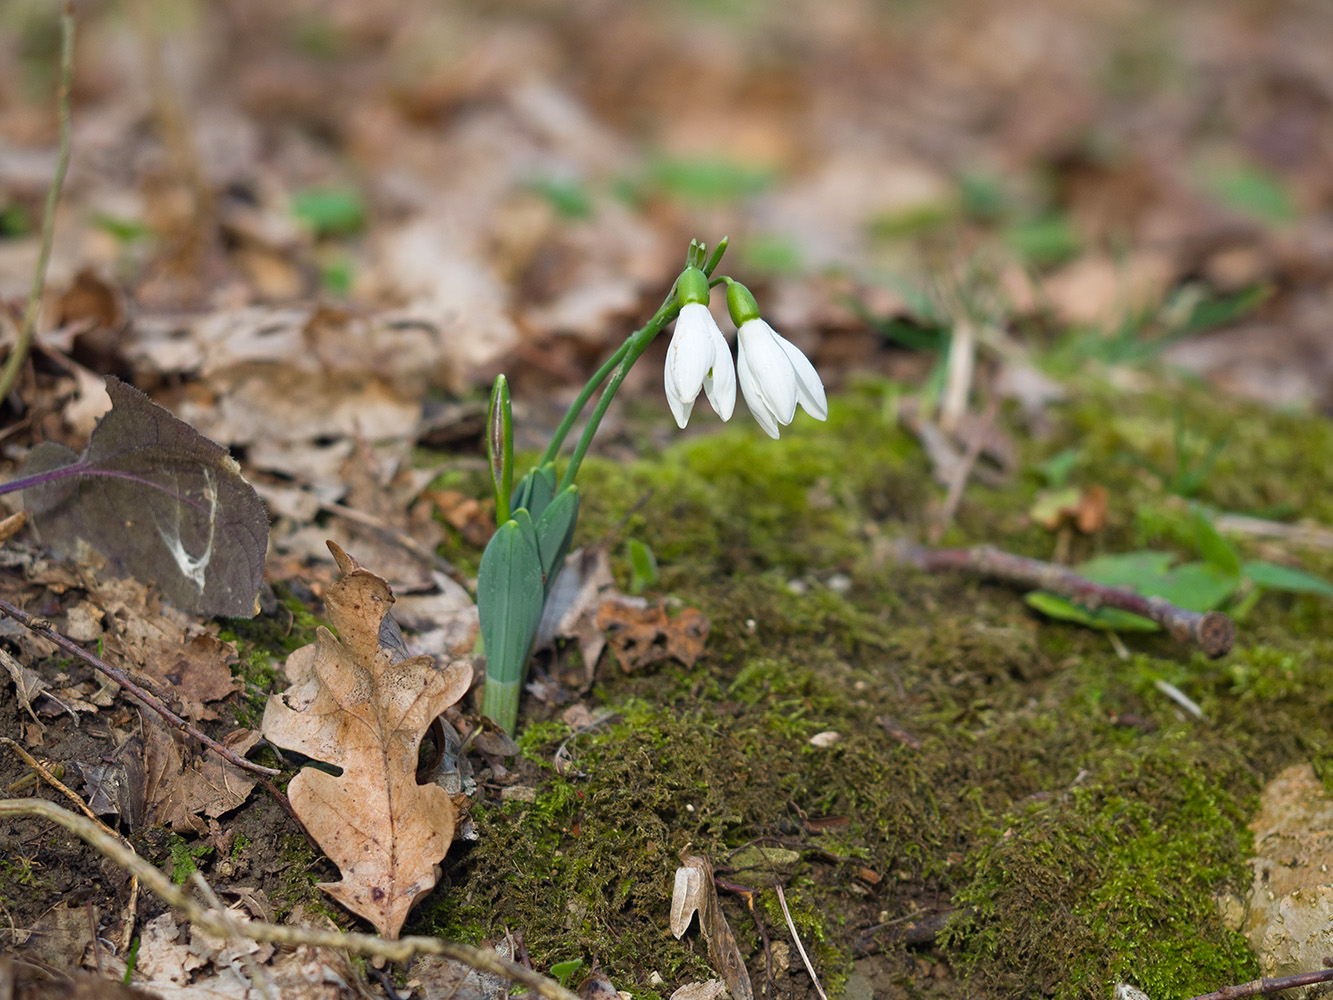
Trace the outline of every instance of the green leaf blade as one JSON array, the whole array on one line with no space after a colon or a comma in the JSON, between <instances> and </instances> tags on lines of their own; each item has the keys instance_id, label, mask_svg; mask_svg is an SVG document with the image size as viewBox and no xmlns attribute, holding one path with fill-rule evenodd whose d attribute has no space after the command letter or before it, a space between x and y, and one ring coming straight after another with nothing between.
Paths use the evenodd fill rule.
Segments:
<instances>
[{"instance_id":1,"label":"green leaf blade","mask_svg":"<svg viewBox=\"0 0 1333 1000\"><path fill-rule=\"evenodd\" d=\"M1084 625L1088 627L1106 631L1143 632L1159 631L1161 627L1149 619L1114 608L1103 608L1091 610L1071 602L1065 598L1047 591L1036 591L1026 595L1025 600L1027 604L1048 617Z\"/></svg>"},{"instance_id":2,"label":"green leaf blade","mask_svg":"<svg viewBox=\"0 0 1333 1000\"><path fill-rule=\"evenodd\" d=\"M546 587L548 591L568 552L571 544L580 506L580 496L576 485L571 485L559 493L545 509L535 525L536 542Z\"/></svg>"},{"instance_id":3,"label":"green leaf blade","mask_svg":"<svg viewBox=\"0 0 1333 1000\"><path fill-rule=\"evenodd\" d=\"M512 734L516 723L518 698L528 657L542 613L545 595L540 560L535 542L535 532L526 511L517 511L519 516L500 526L484 551L478 575L477 601L487 664L487 684L483 699L483 712Z\"/></svg>"},{"instance_id":4,"label":"green leaf blade","mask_svg":"<svg viewBox=\"0 0 1333 1000\"><path fill-rule=\"evenodd\" d=\"M1243 564L1242 569L1244 576L1257 586L1268 589L1296 593L1307 593L1333 598L1333 584L1323 578L1307 572L1279 564L1263 561L1252 561Z\"/></svg>"}]
</instances>

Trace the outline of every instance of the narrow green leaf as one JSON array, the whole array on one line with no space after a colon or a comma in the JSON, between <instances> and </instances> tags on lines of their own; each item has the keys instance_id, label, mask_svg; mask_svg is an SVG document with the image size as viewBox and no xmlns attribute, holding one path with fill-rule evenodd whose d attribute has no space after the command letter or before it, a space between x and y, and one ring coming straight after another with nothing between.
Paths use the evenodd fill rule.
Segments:
<instances>
[{"instance_id":1,"label":"narrow green leaf","mask_svg":"<svg viewBox=\"0 0 1333 1000\"><path fill-rule=\"evenodd\" d=\"M1241 566L1239 558L1232 546L1218 533L1207 516L1198 507L1192 507L1190 517L1196 548L1200 556L1206 561L1224 572L1236 577L1241 576Z\"/></svg>"},{"instance_id":2,"label":"narrow green leaf","mask_svg":"<svg viewBox=\"0 0 1333 1000\"><path fill-rule=\"evenodd\" d=\"M503 524L510 519L511 499L513 488L513 439L511 402L506 376L500 373L495 380L491 397L488 424L487 446L496 504L496 524Z\"/></svg>"},{"instance_id":3,"label":"narrow green leaf","mask_svg":"<svg viewBox=\"0 0 1333 1000\"><path fill-rule=\"evenodd\" d=\"M540 554L534 522L528 510L520 508L514 511L512 519L517 525L520 532L534 553Z\"/></svg>"},{"instance_id":4,"label":"narrow green leaf","mask_svg":"<svg viewBox=\"0 0 1333 1000\"><path fill-rule=\"evenodd\" d=\"M492 681L501 686L521 684L528 656L543 610L544 594L541 567L531 522L524 511L518 511L518 516L499 527L484 551L478 575L477 593L481 630L487 658L488 690ZM492 718L509 733L515 728L517 699L511 717Z\"/></svg>"},{"instance_id":5,"label":"narrow green leaf","mask_svg":"<svg viewBox=\"0 0 1333 1000\"><path fill-rule=\"evenodd\" d=\"M577 485L571 485L561 492L545 509L535 525L536 544L548 590L569 549L578 515L580 500Z\"/></svg>"},{"instance_id":6,"label":"narrow green leaf","mask_svg":"<svg viewBox=\"0 0 1333 1000\"><path fill-rule=\"evenodd\" d=\"M1101 608L1094 611L1075 604L1060 596L1046 591L1036 591L1028 594L1025 599L1029 606L1052 618L1069 621L1099 630L1137 632L1149 632L1158 631L1160 627L1149 619L1114 608Z\"/></svg>"},{"instance_id":7,"label":"narrow green leaf","mask_svg":"<svg viewBox=\"0 0 1333 1000\"><path fill-rule=\"evenodd\" d=\"M1256 585L1267 589L1299 593L1310 593L1333 598L1333 585L1322 578L1304 571L1265 561L1245 562L1242 567L1243 574Z\"/></svg>"},{"instance_id":8,"label":"narrow green leaf","mask_svg":"<svg viewBox=\"0 0 1333 1000\"><path fill-rule=\"evenodd\" d=\"M524 476L514 494L513 509L526 508L534 519L538 519L554 496L557 482L554 464L549 462L531 470Z\"/></svg>"}]
</instances>

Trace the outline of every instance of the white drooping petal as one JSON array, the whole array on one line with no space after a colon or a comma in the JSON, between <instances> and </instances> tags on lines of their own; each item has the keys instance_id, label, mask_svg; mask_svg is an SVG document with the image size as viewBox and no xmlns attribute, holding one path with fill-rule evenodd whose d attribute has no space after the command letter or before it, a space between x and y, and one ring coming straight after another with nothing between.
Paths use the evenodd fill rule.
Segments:
<instances>
[{"instance_id":1,"label":"white drooping petal","mask_svg":"<svg viewBox=\"0 0 1333 1000\"><path fill-rule=\"evenodd\" d=\"M810 414L821 421L827 419L827 402L824 387L814 367L804 354L761 319L755 318L743 323L738 332L739 355L737 364L741 388L749 407L762 428L773 438L779 437L779 427L791 423L798 403Z\"/></svg>"},{"instance_id":2,"label":"white drooping petal","mask_svg":"<svg viewBox=\"0 0 1333 1000\"><path fill-rule=\"evenodd\" d=\"M712 368L704 380L703 386L710 404L724 422L729 420L733 414L736 397L736 377L729 346L717 325L712 323L710 336L713 342Z\"/></svg>"},{"instance_id":3,"label":"white drooping petal","mask_svg":"<svg viewBox=\"0 0 1333 1000\"><path fill-rule=\"evenodd\" d=\"M779 437L779 425L775 416L771 411L753 372L746 362L746 355L742 350L737 365L737 370L740 387L751 413L764 431L775 440Z\"/></svg>"},{"instance_id":4,"label":"white drooping petal","mask_svg":"<svg viewBox=\"0 0 1333 1000\"><path fill-rule=\"evenodd\" d=\"M743 323L738 333L740 367L747 368L753 377L753 384L771 415L782 425L789 424L794 416L797 403L797 390L791 362L779 342L779 337L763 319L754 319ZM746 399L752 410L756 407L751 395L747 392Z\"/></svg>"},{"instance_id":5,"label":"white drooping petal","mask_svg":"<svg viewBox=\"0 0 1333 1000\"><path fill-rule=\"evenodd\" d=\"M808 414L819 420L823 421L827 419L827 400L822 381L813 365L804 354L789 341L774 332L776 338L792 365L799 402Z\"/></svg>"},{"instance_id":6,"label":"white drooping petal","mask_svg":"<svg viewBox=\"0 0 1333 1000\"><path fill-rule=\"evenodd\" d=\"M730 419L735 403L735 374L728 345L706 305L699 303L687 303L680 310L672 340L668 348L664 376L667 399L674 417L681 428L686 426L695 401L701 389L706 390L709 402L724 420Z\"/></svg>"},{"instance_id":7,"label":"white drooping petal","mask_svg":"<svg viewBox=\"0 0 1333 1000\"><path fill-rule=\"evenodd\" d=\"M689 303L681 308L671 342L668 348L664 374L667 400L679 427L685 428L695 400L712 365L713 344L709 334L709 326L716 327L706 306L699 303Z\"/></svg>"}]
</instances>

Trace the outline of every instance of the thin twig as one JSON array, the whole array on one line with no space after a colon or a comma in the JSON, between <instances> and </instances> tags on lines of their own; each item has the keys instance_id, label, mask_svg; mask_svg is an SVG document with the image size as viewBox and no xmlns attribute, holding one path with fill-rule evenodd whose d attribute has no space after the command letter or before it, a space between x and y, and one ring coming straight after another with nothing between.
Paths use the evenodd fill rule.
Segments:
<instances>
[{"instance_id":1,"label":"thin twig","mask_svg":"<svg viewBox=\"0 0 1333 1000\"><path fill-rule=\"evenodd\" d=\"M929 537L932 543L939 541L947 530L958 510L967 484L983 450L984 442L982 435L978 434L969 443L961 459L953 468L946 498L938 514L930 528Z\"/></svg>"},{"instance_id":2,"label":"thin twig","mask_svg":"<svg viewBox=\"0 0 1333 1000\"><path fill-rule=\"evenodd\" d=\"M187 189L192 202L189 228L175 249L182 274L200 268L204 253L217 238L217 203L190 130L190 124L179 96L179 90L170 79L167 71L159 20L154 7L148 0L135 0L130 5L140 48L139 54L145 67L156 128L168 155L175 181Z\"/></svg>"},{"instance_id":3,"label":"thin twig","mask_svg":"<svg viewBox=\"0 0 1333 1000\"><path fill-rule=\"evenodd\" d=\"M197 729L136 683L122 670L111 665L53 629L48 621L29 614L0 598L0 611L48 639L63 650L73 655L115 681L141 702L156 712L177 728L193 737L237 767L265 778L276 776L282 772L249 761Z\"/></svg>"},{"instance_id":4,"label":"thin twig","mask_svg":"<svg viewBox=\"0 0 1333 1000\"><path fill-rule=\"evenodd\" d=\"M949 549L930 549L906 543L899 548L902 560L926 571L962 571L1055 592L1094 610L1100 607L1110 607L1142 616L1159 624L1178 641L1196 644L1209 658L1217 658L1229 652L1235 637L1235 623L1220 611L1200 613L1178 607L1160 597L1145 597L1131 591L1100 585L1061 566L1003 552L991 546Z\"/></svg>"},{"instance_id":5,"label":"thin twig","mask_svg":"<svg viewBox=\"0 0 1333 1000\"><path fill-rule=\"evenodd\" d=\"M774 888L789 929L800 956L816 990L822 1000L828 1000L799 937L788 908L780 882L774 881Z\"/></svg>"},{"instance_id":6,"label":"thin twig","mask_svg":"<svg viewBox=\"0 0 1333 1000\"><path fill-rule=\"evenodd\" d=\"M202 905L182 888L173 884L166 874L143 860L134 851L101 831L96 824L42 799L0 799L0 817L31 816L47 819L79 837L113 862L135 875L168 905L184 914L185 918L217 937L235 936L282 945L328 948L369 957L379 956L388 961L404 961L420 953L456 960L478 971L498 975L527 986L549 1000L578 1000L578 996L550 979L500 957L493 949L440 940L433 937L413 936L390 941L374 935L278 925L240 917Z\"/></svg>"},{"instance_id":7,"label":"thin twig","mask_svg":"<svg viewBox=\"0 0 1333 1000\"><path fill-rule=\"evenodd\" d=\"M72 0L67 0L61 18L61 45L60 80L57 95L59 122L59 144L55 172L48 190L44 211L39 255L16 343L0 373L0 401L4 400L13 388L30 349L43 292L52 248L56 210L70 160L71 151L70 96L72 83L74 40L74 13Z\"/></svg>"},{"instance_id":8,"label":"thin twig","mask_svg":"<svg viewBox=\"0 0 1333 1000\"><path fill-rule=\"evenodd\" d=\"M1242 984L1224 987L1217 991L1191 998L1191 1000L1235 1000L1239 998L1263 995L1297 987L1333 982L1333 967L1318 971L1282 977L1263 978Z\"/></svg>"}]
</instances>

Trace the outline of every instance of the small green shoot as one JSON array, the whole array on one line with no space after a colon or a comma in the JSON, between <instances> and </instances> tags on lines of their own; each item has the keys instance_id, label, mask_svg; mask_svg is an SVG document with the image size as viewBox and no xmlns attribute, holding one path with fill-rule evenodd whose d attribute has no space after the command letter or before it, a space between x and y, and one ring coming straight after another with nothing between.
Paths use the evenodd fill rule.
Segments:
<instances>
[{"instance_id":1,"label":"small green shoot","mask_svg":"<svg viewBox=\"0 0 1333 1000\"><path fill-rule=\"evenodd\" d=\"M593 213L592 199L584 185L575 180L551 177L536 180L530 183L531 190L544 198L560 217L570 220L588 219Z\"/></svg>"},{"instance_id":2,"label":"small green shoot","mask_svg":"<svg viewBox=\"0 0 1333 1000\"><path fill-rule=\"evenodd\" d=\"M292 196L291 205L293 214L310 228L317 238L353 235L365 228L367 214L363 200L359 193L349 188L339 187L314 187L297 192Z\"/></svg>"},{"instance_id":3,"label":"small green shoot","mask_svg":"<svg viewBox=\"0 0 1333 1000\"><path fill-rule=\"evenodd\" d=\"M137 956L141 941L140 937L135 936L131 943L126 960L126 969L123 980L124 984L128 986L131 982L137 962Z\"/></svg>"},{"instance_id":4,"label":"small green shoot","mask_svg":"<svg viewBox=\"0 0 1333 1000\"><path fill-rule=\"evenodd\" d=\"M1068 485L1070 477L1082 460L1082 454L1078 448L1069 448L1055 454L1038 463L1036 470L1044 479L1047 486L1053 489L1061 489Z\"/></svg>"},{"instance_id":5,"label":"small green shoot","mask_svg":"<svg viewBox=\"0 0 1333 1000\"><path fill-rule=\"evenodd\" d=\"M659 573L658 564L652 549L644 542L631 538L626 545L631 566L630 592L635 595L640 594L646 589L657 584Z\"/></svg>"},{"instance_id":6,"label":"small green shoot","mask_svg":"<svg viewBox=\"0 0 1333 1000\"><path fill-rule=\"evenodd\" d=\"M1080 241L1069 219L1063 215L1051 214L1042 217L1015 222L1005 233L1005 239L1009 246L1031 265L1040 268L1052 267L1069 260L1080 251Z\"/></svg>"},{"instance_id":7,"label":"small green shoot","mask_svg":"<svg viewBox=\"0 0 1333 1000\"><path fill-rule=\"evenodd\" d=\"M550 968L550 975L567 988L571 977L582 967L583 961L580 957L553 964Z\"/></svg>"},{"instance_id":8,"label":"small green shoot","mask_svg":"<svg viewBox=\"0 0 1333 1000\"><path fill-rule=\"evenodd\" d=\"M631 191L637 195L658 194L697 204L734 204L745 198L761 193L772 185L775 175L773 171L723 159L677 159L663 157L650 164L644 176L629 185Z\"/></svg>"},{"instance_id":9,"label":"small green shoot","mask_svg":"<svg viewBox=\"0 0 1333 1000\"><path fill-rule=\"evenodd\" d=\"M1208 170L1202 176L1202 184L1216 200L1225 207L1265 222L1282 224L1294 221L1297 217L1296 207L1284 182L1274 174L1251 165L1219 166Z\"/></svg>"}]
</instances>

